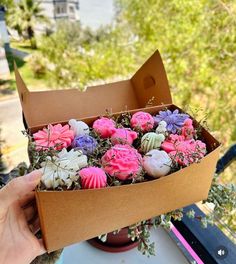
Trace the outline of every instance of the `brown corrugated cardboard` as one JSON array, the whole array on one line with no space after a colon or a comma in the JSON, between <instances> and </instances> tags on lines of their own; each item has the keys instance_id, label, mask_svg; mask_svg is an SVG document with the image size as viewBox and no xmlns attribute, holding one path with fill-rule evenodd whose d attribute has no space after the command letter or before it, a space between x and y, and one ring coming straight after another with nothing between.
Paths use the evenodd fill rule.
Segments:
<instances>
[{"instance_id":1,"label":"brown corrugated cardboard","mask_svg":"<svg viewBox=\"0 0 236 264\"><path fill-rule=\"evenodd\" d=\"M198 164L194 164L188 167L162 178L144 183L90 190L63 191L36 191L36 197L43 236L46 247L49 252L73 243L89 239L98 235L124 227L139 221L153 217L207 198L219 153L219 143L203 128L202 136L207 145L208 153ZM61 90L41 92L29 92L15 66L15 72L18 91L26 121L30 131L34 132L41 128L49 123L63 123L72 118L80 119L91 125L93 121L107 109L115 113L126 110L135 112L142 108L146 111L153 114L166 107L172 110L181 109L172 104L167 78L161 58L157 50L153 55L135 74L130 80L98 86L88 88L86 92L80 92L76 90ZM153 107L145 108L146 104L154 96Z\"/></svg>"},{"instance_id":2,"label":"brown corrugated cardboard","mask_svg":"<svg viewBox=\"0 0 236 264\"><path fill-rule=\"evenodd\" d=\"M115 113L126 109L131 110L145 107L148 101L154 96L154 105L167 104L171 104L172 102L167 79L162 61L159 52L155 52L153 55L130 80L128 80L97 86L87 88L86 92L82 92L76 89L60 90L37 92L29 92L16 67L15 69L15 73L18 91L26 121L29 128L46 124L58 122L74 118L80 119L92 116L97 116L105 113L106 109L111 110Z\"/></svg>"}]
</instances>

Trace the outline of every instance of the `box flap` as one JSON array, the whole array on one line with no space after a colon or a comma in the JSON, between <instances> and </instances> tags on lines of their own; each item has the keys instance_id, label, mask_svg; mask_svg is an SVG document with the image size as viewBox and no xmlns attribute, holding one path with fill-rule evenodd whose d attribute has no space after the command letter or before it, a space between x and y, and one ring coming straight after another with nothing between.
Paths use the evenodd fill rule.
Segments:
<instances>
[{"instance_id":1,"label":"box flap","mask_svg":"<svg viewBox=\"0 0 236 264\"><path fill-rule=\"evenodd\" d=\"M134 109L138 108L137 100L130 80L123 81L99 86L89 87L86 92L82 92L76 89L43 91L35 92L30 92L27 88L19 73L15 65L15 70L16 82L19 95L26 122L29 128L51 123L55 123L73 118L79 119L92 116L98 116L105 113L106 110L114 112L122 111L128 109Z\"/></svg>"},{"instance_id":2,"label":"box flap","mask_svg":"<svg viewBox=\"0 0 236 264\"><path fill-rule=\"evenodd\" d=\"M131 79L132 83L134 87L138 102L143 108L147 102L153 97L153 105L172 104L172 100L167 77L165 70L159 51L157 50L141 67L135 74Z\"/></svg>"},{"instance_id":3,"label":"box flap","mask_svg":"<svg viewBox=\"0 0 236 264\"><path fill-rule=\"evenodd\" d=\"M123 81L90 87L89 86L85 92L82 92L76 89L43 91L35 92L30 92L27 88L17 68L16 64L14 63L16 83L20 99L26 122L29 128L51 123L55 123L73 118L80 119L92 116L98 116L104 114L106 110L112 111L113 113L127 110L131 110L145 107L150 99L154 97L153 105L168 104L172 102L165 70L159 53L157 50L140 69L136 73L131 79Z\"/></svg>"}]
</instances>

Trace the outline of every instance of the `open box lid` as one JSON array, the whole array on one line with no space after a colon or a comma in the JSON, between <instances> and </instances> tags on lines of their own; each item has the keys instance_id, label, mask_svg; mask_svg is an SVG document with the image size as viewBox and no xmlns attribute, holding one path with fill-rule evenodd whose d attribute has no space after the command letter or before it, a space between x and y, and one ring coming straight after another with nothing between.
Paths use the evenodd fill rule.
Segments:
<instances>
[{"instance_id":1,"label":"open box lid","mask_svg":"<svg viewBox=\"0 0 236 264\"><path fill-rule=\"evenodd\" d=\"M172 101L167 78L163 63L158 49L141 67L130 80L126 80L118 82L95 86L87 88L84 93L76 89L30 92L27 88L15 64L14 63L16 83L20 100L27 125L30 128L51 123L55 123L68 120L72 118L80 119L104 114L106 110L112 111L113 113L128 110L132 110L146 107L149 100L153 98L152 105L171 104Z\"/></svg>"}]
</instances>

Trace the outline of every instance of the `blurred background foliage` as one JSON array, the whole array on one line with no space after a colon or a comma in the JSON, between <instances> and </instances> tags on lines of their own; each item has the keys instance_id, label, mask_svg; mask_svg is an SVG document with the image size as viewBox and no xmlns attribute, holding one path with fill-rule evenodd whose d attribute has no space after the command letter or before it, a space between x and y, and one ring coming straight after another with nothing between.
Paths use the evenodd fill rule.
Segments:
<instances>
[{"instance_id":1,"label":"blurred background foliage","mask_svg":"<svg viewBox=\"0 0 236 264\"><path fill-rule=\"evenodd\" d=\"M92 81L101 80L118 76L122 78L131 76L146 59L157 49L161 52L175 103L181 106L191 106L191 110L199 115L207 115L207 123L225 147L236 141L236 73L236 1L196 0L189 1L179 0L161 0L116 0L116 6L117 12L116 19L113 25L94 32L88 29L84 30L77 24L61 23L54 34L45 37L40 41L39 50L42 54L41 58L42 68L48 67L53 87L76 87L82 89ZM227 176L227 180L236 181L233 175Z\"/></svg>"},{"instance_id":2,"label":"blurred background foliage","mask_svg":"<svg viewBox=\"0 0 236 264\"><path fill-rule=\"evenodd\" d=\"M115 0L116 16L113 24L93 31L89 28L83 28L80 23L74 23L63 21L57 25L57 31L49 35L41 36L37 39L38 49L31 52L31 56L27 65L26 79L26 83L30 86L31 82L38 84L32 79L47 80L46 85L50 84L50 88L76 88L83 89L95 81L103 81L114 79L122 79L130 77L155 50L159 49L164 62L174 102L180 106L191 108L187 110L193 113L199 119L206 118L208 125L222 143L223 151L231 144L236 141L236 73L236 0L194 0L190 1L180 0ZM226 172L223 178L226 182L232 181L236 182L232 172L236 166L232 166ZM15 8L10 0L7 21L14 21L11 10ZM15 23L11 22L9 26ZM29 82L27 80L30 75Z\"/></svg>"},{"instance_id":3,"label":"blurred background foliage","mask_svg":"<svg viewBox=\"0 0 236 264\"><path fill-rule=\"evenodd\" d=\"M99 80L104 81L114 79L122 79L130 77L156 49L159 49L163 59L167 74L174 103L185 108L199 119L206 118L209 127L222 144L222 153L236 140L236 25L236 0L193 0L189 1L181 0L116 0L116 15L114 23L109 26L101 28L95 32L88 28L82 28L80 24L64 22L58 24L56 32L49 35L42 36L37 39L38 51L33 52L29 62L35 77L43 81L43 76L49 80L50 88L78 88L83 90L87 85ZM236 163L226 170L221 178L222 183L232 182L236 183ZM231 217L228 223L236 228L236 217Z\"/></svg>"}]
</instances>

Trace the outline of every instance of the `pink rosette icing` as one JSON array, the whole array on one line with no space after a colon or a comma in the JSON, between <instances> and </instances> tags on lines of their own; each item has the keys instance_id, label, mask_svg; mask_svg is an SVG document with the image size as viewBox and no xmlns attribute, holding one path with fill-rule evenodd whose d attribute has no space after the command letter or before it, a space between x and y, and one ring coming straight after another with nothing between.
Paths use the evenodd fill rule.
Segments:
<instances>
[{"instance_id":1,"label":"pink rosette icing","mask_svg":"<svg viewBox=\"0 0 236 264\"><path fill-rule=\"evenodd\" d=\"M114 177L115 177L121 180L126 180L126 179L135 177L140 171L142 166L142 157L138 152L137 150L133 148L129 145L125 145L117 144L107 151L103 156L101 160L102 160L102 164L105 171L107 173Z\"/></svg>"},{"instance_id":2,"label":"pink rosette icing","mask_svg":"<svg viewBox=\"0 0 236 264\"><path fill-rule=\"evenodd\" d=\"M111 137L111 141L113 145L120 144L127 144L132 145L133 141L137 138L137 134L136 132L126 128L119 128L117 129L116 129L114 133L113 133Z\"/></svg>"},{"instance_id":3,"label":"pink rosette icing","mask_svg":"<svg viewBox=\"0 0 236 264\"><path fill-rule=\"evenodd\" d=\"M103 138L107 138L111 136L115 131L115 122L111 119L104 117L97 119L93 124L93 129Z\"/></svg>"},{"instance_id":4,"label":"pink rosette icing","mask_svg":"<svg viewBox=\"0 0 236 264\"><path fill-rule=\"evenodd\" d=\"M181 130L181 135L185 137L185 139L192 139L195 134L195 130L193 126L193 121L189 118L185 120L184 123L184 124Z\"/></svg>"},{"instance_id":5,"label":"pink rosette icing","mask_svg":"<svg viewBox=\"0 0 236 264\"><path fill-rule=\"evenodd\" d=\"M154 126L154 118L148 113L140 111L134 114L131 119L131 127L137 129L137 130L141 130L143 132L147 132L151 130Z\"/></svg>"},{"instance_id":6,"label":"pink rosette icing","mask_svg":"<svg viewBox=\"0 0 236 264\"><path fill-rule=\"evenodd\" d=\"M86 167L88 168L81 169L79 172L81 179L82 188L85 189L93 189L106 187L107 181L107 177L105 173L101 168L95 167Z\"/></svg>"},{"instance_id":7,"label":"pink rosette icing","mask_svg":"<svg viewBox=\"0 0 236 264\"><path fill-rule=\"evenodd\" d=\"M48 127L33 134L33 137L36 144L36 150L44 150L50 147L54 148L56 150L60 150L69 146L70 146L74 138L74 133L73 131L69 129L69 125L66 125L62 126L61 124L53 125L49 124Z\"/></svg>"},{"instance_id":8,"label":"pink rosette icing","mask_svg":"<svg viewBox=\"0 0 236 264\"><path fill-rule=\"evenodd\" d=\"M171 134L168 139L163 142L161 146L162 149L167 152L172 159L180 165L187 166L191 164L191 163L198 162L205 156L206 152L206 144L199 140L189 139L191 140L186 140L184 136L180 135L175 135Z\"/></svg>"},{"instance_id":9,"label":"pink rosette icing","mask_svg":"<svg viewBox=\"0 0 236 264\"><path fill-rule=\"evenodd\" d=\"M182 135L172 134L161 144L161 148L167 152L168 153L173 152L171 151L179 150L184 151L186 149L185 142L184 144L185 139Z\"/></svg>"}]
</instances>

